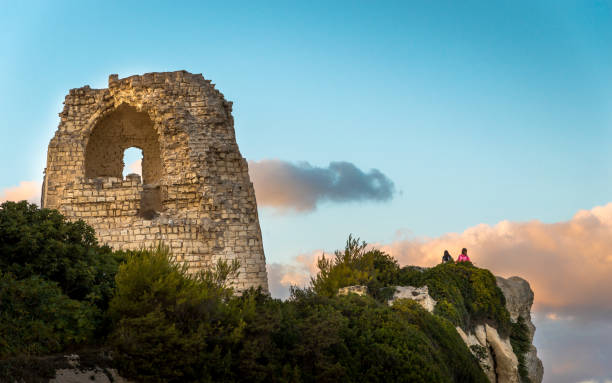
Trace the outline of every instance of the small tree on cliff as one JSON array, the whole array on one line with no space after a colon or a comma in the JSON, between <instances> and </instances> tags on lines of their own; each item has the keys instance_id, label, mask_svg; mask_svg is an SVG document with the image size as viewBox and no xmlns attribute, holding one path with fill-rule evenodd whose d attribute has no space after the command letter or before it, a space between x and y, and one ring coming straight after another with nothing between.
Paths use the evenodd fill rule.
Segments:
<instances>
[{"instance_id":1,"label":"small tree on cliff","mask_svg":"<svg viewBox=\"0 0 612 383\"><path fill-rule=\"evenodd\" d=\"M399 265L393 257L377 249L368 249L366 243L349 234L344 251L336 250L333 257L326 258L324 255L318 262L319 273L311 279L312 288L319 294L330 296L335 295L339 288L352 285L366 285L370 293L375 297L379 295L383 287L395 284L399 271Z\"/></svg>"}]
</instances>

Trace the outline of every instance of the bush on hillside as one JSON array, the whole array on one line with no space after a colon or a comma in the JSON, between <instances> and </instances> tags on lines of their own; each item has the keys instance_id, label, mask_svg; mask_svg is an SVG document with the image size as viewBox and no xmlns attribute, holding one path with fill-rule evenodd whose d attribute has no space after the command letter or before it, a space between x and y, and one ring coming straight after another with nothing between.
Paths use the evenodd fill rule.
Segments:
<instances>
[{"instance_id":1,"label":"bush on hillside","mask_svg":"<svg viewBox=\"0 0 612 383\"><path fill-rule=\"evenodd\" d=\"M368 296L351 295L330 297L318 294L310 289L294 289L290 299L285 302L259 296L256 311L252 318L246 318L245 335L238 361L236 381L275 382L456 382L462 381L477 382L487 382L486 377L452 325L446 321L423 310L419 305L409 301L399 303L391 307ZM241 299L252 299L248 296Z\"/></svg>"},{"instance_id":2,"label":"bush on hillside","mask_svg":"<svg viewBox=\"0 0 612 383\"><path fill-rule=\"evenodd\" d=\"M115 351L114 357L120 370L127 376L139 381L156 382L189 381L220 381L226 375L231 367L231 347L239 341L244 325L241 312L232 296L232 290L222 286L227 278L238 271L238 263L229 264L221 261L214 270L197 275L188 275L186 266L175 262L164 246L152 251L142 251L129 255L126 262L120 266L116 279L116 293L110 303L109 312L114 324L111 343Z\"/></svg>"},{"instance_id":3,"label":"bush on hillside","mask_svg":"<svg viewBox=\"0 0 612 383\"><path fill-rule=\"evenodd\" d=\"M510 333L510 323L503 296L491 274L470 264L442 265L430 269L400 268L392 257L352 237L348 239L345 249L319 261L320 273L312 279L310 288L294 289L288 301L275 300L253 288L237 297L227 283L238 273L239 263L220 261L212 268L193 275L187 274L187 266L177 262L162 245L155 249L113 253L109 248L98 246L92 229L81 221L68 223L57 211L38 209L35 205L11 202L0 205L0 357L18 360L23 356L63 351L70 347L107 341L113 352L114 362L123 375L138 381L156 382L213 381L236 382L464 382L487 382L477 362L454 329L454 324L468 327L478 322L489 321ZM438 302L434 316L412 301L399 301L391 307L385 303L393 285L428 286L432 295ZM371 296L337 296L338 287L365 284ZM512 326L514 352L524 350L525 326ZM10 363L0 363L0 380L16 367Z\"/></svg>"},{"instance_id":4,"label":"bush on hillside","mask_svg":"<svg viewBox=\"0 0 612 383\"><path fill-rule=\"evenodd\" d=\"M91 303L71 299L63 293L56 282L45 281L35 275L18 281L12 274L0 272L0 358L19 355L38 355L60 351L69 345L82 344L92 340L101 311Z\"/></svg>"},{"instance_id":5,"label":"bush on hillside","mask_svg":"<svg viewBox=\"0 0 612 383\"><path fill-rule=\"evenodd\" d=\"M57 210L39 209L36 205L24 202L6 202L0 205L0 357L37 355L61 351L71 346L95 343L101 341L107 328L104 313L114 289L114 278L121 258L121 254L115 254L107 247L102 247L97 244L93 229L81 221L69 222Z\"/></svg>"},{"instance_id":6,"label":"bush on hillside","mask_svg":"<svg viewBox=\"0 0 612 383\"><path fill-rule=\"evenodd\" d=\"M497 327L502 336L509 336L511 324L509 314L505 307L505 297L496 284L495 278L489 270L477 268L469 262L449 263L442 264L427 269L409 266L400 269L396 260L387 254L377 249L367 249L366 243L349 236L344 251L336 251L333 258L321 258L318 263L320 271L311 281L312 288L316 293L327 296L334 296L339 288L352 285L366 285L370 295L384 303L393 294L392 287L398 285L421 287L427 285L431 296L437 301L434 313L465 329L469 329L479 323L490 323Z\"/></svg>"},{"instance_id":7,"label":"bush on hillside","mask_svg":"<svg viewBox=\"0 0 612 383\"><path fill-rule=\"evenodd\" d=\"M114 289L114 278L120 259L106 246L102 247L98 245L94 230L82 221L71 222L66 220L58 211L49 209L40 209L35 205L22 201L17 203L13 202L6 202L0 205L0 271L13 274L18 280L37 276L46 280L56 282L64 293L74 300L87 300L96 304L104 310Z\"/></svg>"},{"instance_id":8,"label":"bush on hillside","mask_svg":"<svg viewBox=\"0 0 612 383\"><path fill-rule=\"evenodd\" d=\"M184 267L174 263L166 251L158 251L129 256L117 275L117 292L110 305L110 311L116 325L112 338L115 359L121 372L132 379L145 381L304 382L381 382L385 381L412 382L451 382L458 381L485 382L486 378L451 324L426 312L420 307L409 302L390 307L370 297L345 296L337 297L318 294L311 289L294 290L291 299L285 302L271 298L253 289L240 296L233 296L231 290L225 288L223 275L229 267L217 267L208 278L187 275Z\"/></svg>"},{"instance_id":9,"label":"bush on hillside","mask_svg":"<svg viewBox=\"0 0 612 383\"><path fill-rule=\"evenodd\" d=\"M331 258L322 257L318 262L319 273L311 279L311 286L316 293L328 296L332 296L336 294L339 288L354 285L366 285L370 294L376 297L385 298L383 288L396 284L400 269L396 259L377 249L367 249L367 244L349 235L344 251L336 251Z\"/></svg>"},{"instance_id":10,"label":"bush on hillside","mask_svg":"<svg viewBox=\"0 0 612 383\"><path fill-rule=\"evenodd\" d=\"M452 323L465 329L472 329L476 324L489 323L494 325L502 336L510 335L511 325L510 317L505 305L505 297L497 285L495 278L489 270L477 268L469 262L460 262L456 263L444 263L428 269L419 269L412 267L401 268L398 279L401 285L409 285L418 287L427 285L431 296L437 301L434 313L447 319Z\"/></svg>"},{"instance_id":11,"label":"bush on hillside","mask_svg":"<svg viewBox=\"0 0 612 383\"><path fill-rule=\"evenodd\" d=\"M512 324L510 339L513 350L517 356L518 362L519 374L522 383L531 383L528 373L525 354L531 349L531 342L529 338L529 330L523 317L519 316L516 322Z\"/></svg>"}]
</instances>

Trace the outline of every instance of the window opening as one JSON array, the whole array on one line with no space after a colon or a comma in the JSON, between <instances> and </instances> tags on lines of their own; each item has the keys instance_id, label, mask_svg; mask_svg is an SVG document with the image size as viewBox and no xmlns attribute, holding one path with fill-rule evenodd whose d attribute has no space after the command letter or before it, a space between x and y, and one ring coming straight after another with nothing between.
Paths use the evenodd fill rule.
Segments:
<instances>
[{"instance_id":1,"label":"window opening","mask_svg":"<svg viewBox=\"0 0 612 383\"><path fill-rule=\"evenodd\" d=\"M128 174L137 174L142 177L142 164L143 154L141 149L136 147L131 147L124 150L123 162L124 166L123 171L123 178L125 179Z\"/></svg>"}]
</instances>

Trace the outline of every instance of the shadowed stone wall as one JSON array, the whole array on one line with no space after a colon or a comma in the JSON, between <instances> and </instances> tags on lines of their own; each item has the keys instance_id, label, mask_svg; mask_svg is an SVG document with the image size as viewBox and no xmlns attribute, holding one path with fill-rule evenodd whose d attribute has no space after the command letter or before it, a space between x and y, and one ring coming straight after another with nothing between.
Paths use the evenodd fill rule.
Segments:
<instances>
[{"instance_id":1,"label":"shadowed stone wall","mask_svg":"<svg viewBox=\"0 0 612 383\"><path fill-rule=\"evenodd\" d=\"M191 272L207 267L220 258L241 261L240 275L233 285L240 290L253 286L262 286L267 292L267 276L254 190L249 178L247 163L240 153L235 138L231 104L203 75L180 72L152 73L120 79L115 75L109 76L109 89L92 89L88 86L71 90L66 96L59 126L49 145L42 197L42 207L58 209L71 220L82 219L95 229L100 242L116 249L137 249L156 245L160 241L166 243L179 260L188 261ZM129 146L142 149L142 178L131 174L123 180L123 153Z\"/></svg>"}]
</instances>

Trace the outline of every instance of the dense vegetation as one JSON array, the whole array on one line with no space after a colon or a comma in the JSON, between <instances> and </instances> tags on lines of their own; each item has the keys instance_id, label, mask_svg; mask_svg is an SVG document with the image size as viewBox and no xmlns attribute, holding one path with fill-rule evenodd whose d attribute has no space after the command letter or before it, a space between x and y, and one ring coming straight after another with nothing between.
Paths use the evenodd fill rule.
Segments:
<instances>
[{"instance_id":1,"label":"dense vegetation","mask_svg":"<svg viewBox=\"0 0 612 383\"><path fill-rule=\"evenodd\" d=\"M456 325L468 330L472 329L476 324L489 323L496 327L501 336L508 336L511 329L511 323L509 314L505 307L505 298L501 290L496 284L495 278L490 271L474 267L470 262L461 262L457 263L444 263L428 269L421 269L413 267L407 267L402 269L398 278L400 285L422 286L427 284L431 296L437 301L434 313L447 319Z\"/></svg>"},{"instance_id":2,"label":"dense vegetation","mask_svg":"<svg viewBox=\"0 0 612 383\"><path fill-rule=\"evenodd\" d=\"M35 355L60 351L71 345L93 343L106 326L105 313L114 288L114 278L123 255L112 252L110 248L98 246L93 229L82 222L69 222L57 211L39 208L24 201L19 203L5 202L0 207L0 357L20 355Z\"/></svg>"},{"instance_id":3,"label":"dense vegetation","mask_svg":"<svg viewBox=\"0 0 612 383\"><path fill-rule=\"evenodd\" d=\"M127 263L121 266L117 278L117 292L110 305L110 311L115 323L111 343L116 352L116 363L127 376L144 381L322 382L331 381L362 382L393 381L418 382L487 381L482 372L451 324L428 313L419 306L409 302L390 307L369 297L352 296L332 297L317 294L312 289L294 290L291 299L285 302L271 298L254 289L238 297L232 296L230 290L219 286L204 276L187 276L182 267L168 261L167 255L160 251L129 257Z\"/></svg>"},{"instance_id":4,"label":"dense vegetation","mask_svg":"<svg viewBox=\"0 0 612 383\"><path fill-rule=\"evenodd\" d=\"M394 293L389 286L407 285L416 287L427 286L432 297L438 302L434 313L447 319L452 323L467 330L480 323L490 323L496 326L501 335L507 336L512 328L509 314L505 307L505 296L496 284L495 278L490 271L478 268L467 262L441 264L427 269L411 266L400 268L396 260L390 256L376 249L367 249L366 244L350 236L343 251L336 251L332 258L322 258L318 264L320 272L312 281L313 288L317 293L328 296L334 296L340 287L355 285L367 285L369 294L384 302Z\"/></svg>"},{"instance_id":5,"label":"dense vegetation","mask_svg":"<svg viewBox=\"0 0 612 383\"><path fill-rule=\"evenodd\" d=\"M67 222L59 213L27 204L6 202L0 208L0 378L14 375L16 366L26 365L22 358L94 347L112 351L114 365L123 375L136 381L159 382L217 381L238 382L369 382L386 381L409 382L487 382L478 364L455 330L455 324L467 328L481 322L491 322L508 333L514 334L513 345L522 350L525 339L512 326L504 306L504 298L490 273L469 264L442 265L429 269L401 268L393 258L379 250L368 250L364 243L350 237L344 250L320 261L320 272L306 289L293 289L290 299L282 302L254 289L237 296L225 282L238 271L239 264L220 262L209 271L194 275L187 274L184 266L175 262L165 247L131 252L114 252L97 244L92 229L81 222ZM439 302L434 316L411 301L401 301L391 306L385 303L392 293L391 285L429 286L431 295ZM369 296L337 296L338 288L356 284L368 285Z\"/></svg>"}]
</instances>

